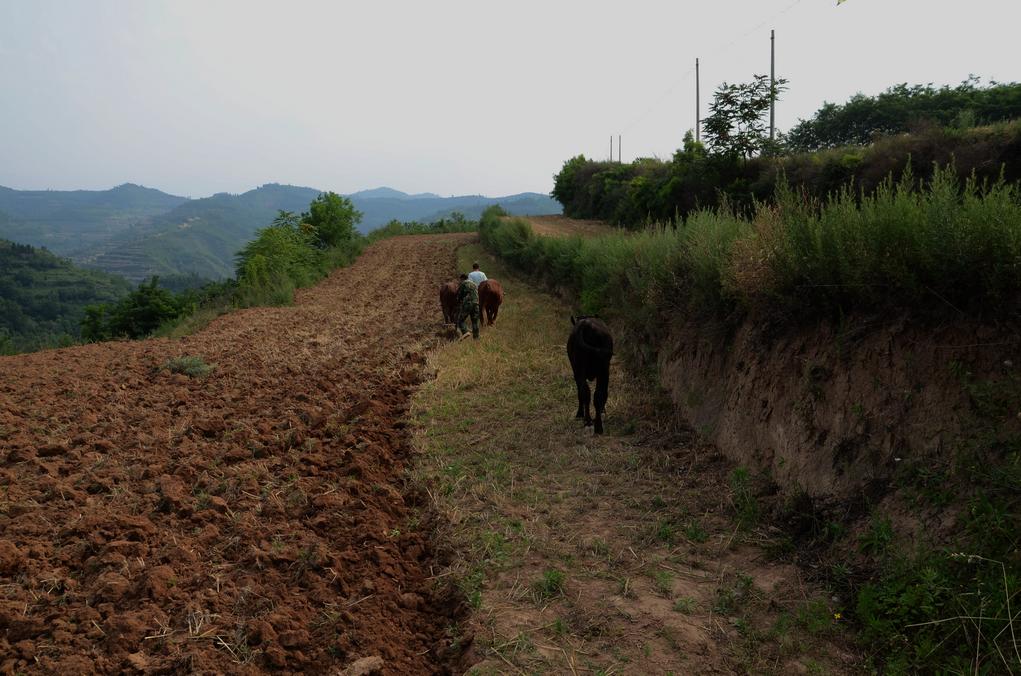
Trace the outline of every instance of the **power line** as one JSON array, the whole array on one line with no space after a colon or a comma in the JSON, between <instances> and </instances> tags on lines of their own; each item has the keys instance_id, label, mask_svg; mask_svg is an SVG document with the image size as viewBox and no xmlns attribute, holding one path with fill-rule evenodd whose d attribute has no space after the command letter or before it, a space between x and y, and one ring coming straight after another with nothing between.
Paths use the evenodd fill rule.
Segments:
<instances>
[{"instance_id":1,"label":"power line","mask_svg":"<svg viewBox=\"0 0 1021 676\"><path fill-rule=\"evenodd\" d=\"M629 132L665 101L669 96L675 92L680 85L685 83L690 76L696 72L696 68L692 67L687 70L640 115L623 128L623 132ZM767 17L750 29L741 34L725 45L709 52L709 56L714 56L728 49L757 31L769 23L789 12L802 2L802 0L794 0L782 10Z\"/></svg>"}]
</instances>

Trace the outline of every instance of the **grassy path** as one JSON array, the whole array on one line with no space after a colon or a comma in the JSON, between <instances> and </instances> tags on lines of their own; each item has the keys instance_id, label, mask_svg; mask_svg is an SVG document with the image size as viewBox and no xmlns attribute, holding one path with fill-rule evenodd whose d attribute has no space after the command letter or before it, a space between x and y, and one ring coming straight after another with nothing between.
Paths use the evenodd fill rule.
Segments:
<instances>
[{"instance_id":1,"label":"grassy path","mask_svg":"<svg viewBox=\"0 0 1021 676\"><path fill-rule=\"evenodd\" d=\"M675 425L651 389L629 379L619 363L613 368L606 435L598 439L572 419L576 400L563 346L570 327L568 307L516 278L475 244L459 250L460 269L478 259L488 274L501 280L508 294L496 326L483 329L482 341L454 343L433 352L430 363L438 376L420 390L413 403L418 477L449 526L438 538L450 547L450 567L433 575L454 577L475 610L471 627L451 628L463 641L474 637L475 673L846 673L855 671L837 607L802 580L797 569L765 555L768 534L756 528L758 506L745 471L730 466L686 430Z\"/></svg>"}]
</instances>

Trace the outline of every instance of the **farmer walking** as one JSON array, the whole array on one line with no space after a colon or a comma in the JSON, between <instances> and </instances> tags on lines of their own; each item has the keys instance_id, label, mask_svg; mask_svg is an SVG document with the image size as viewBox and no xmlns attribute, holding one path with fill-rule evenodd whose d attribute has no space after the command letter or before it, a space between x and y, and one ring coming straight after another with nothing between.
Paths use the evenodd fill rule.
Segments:
<instances>
[{"instance_id":1,"label":"farmer walking","mask_svg":"<svg viewBox=\"0 0 1021 676\"><path fill-rule=\"evenodd\" d=\"M479 303L478 288L476 284L470 280L467 274L461 273L460 278L460 283L457 294L457 300L459 308L457 326L460 333L459 341L468 337L466 321L470 316L472 324L472 335L474 339L479 339L480 310Z\"/></svg>"},{"instance_id":2,"label":"farmer walking","mask_svg":"<svg viewBox=\"0 0 1021 676\"><path fill-rule=\"evenodd\" d=\"M487 275L481 271L479 262L475 262L472 266L472 272L468 273L468 279L477 286L481 285L485 281L487 280Z\"/></svg>"}]
</instances>

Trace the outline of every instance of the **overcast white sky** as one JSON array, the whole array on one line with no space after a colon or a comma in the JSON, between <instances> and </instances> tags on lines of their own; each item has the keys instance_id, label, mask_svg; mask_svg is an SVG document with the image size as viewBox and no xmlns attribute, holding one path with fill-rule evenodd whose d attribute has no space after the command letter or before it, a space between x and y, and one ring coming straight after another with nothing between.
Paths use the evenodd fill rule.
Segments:
<instances>
[{"instance_id":1,"label":"overcast white sky","mask_svg":"<svg viewBox=\"0 0 1021 676\"><path fill-rule=\"evenodd\" d=\"M605 158L611 134L623 134L624 159L653 155L668 157L694 122L693 59L702 58L703 112L715 86L769 71L769 28L777 29L777 74L790 79L790 90L778 106L778 126L785 129L826 100L840 102L856 92L876 93L895 83L958 83L971 73L1004 81L1021 80L1021 0L849 0L837 8L836 0L560 1L429 0L344 2L224 0L0 0L0 185L24 189L102 189L129 181L196 198L220 191L240 192L270 181L348 192L385 185L411 192L502 195L529 190L547 193L563 161L578 153Z\"/></svg>"}]
</instances>

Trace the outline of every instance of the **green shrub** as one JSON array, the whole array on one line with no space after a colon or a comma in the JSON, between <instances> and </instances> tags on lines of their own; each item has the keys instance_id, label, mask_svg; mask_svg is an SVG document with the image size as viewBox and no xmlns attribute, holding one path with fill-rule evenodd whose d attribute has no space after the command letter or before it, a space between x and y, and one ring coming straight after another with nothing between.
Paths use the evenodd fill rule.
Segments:
<instances>
[{"instance_id":1,"label":"green shrub","mask_svg":"<svg viewBox=\"0 0 1021 676\"><path fill-rule=\"evenodd\" d=\"M762 274L738 283L738 292L746 305L777 302L802 314L889 306L913 308L930 307L969 312L989 311L1002 315L1021 288L1021 202L1018 187L999 181L983 187L974 179L965 180L962 188L953 167L935 169L932 180L918 184L908 171L897 184L888 179L872 196L858 196L848 188L821 204L780 184L775 208L761 207L754 223L756 240L751 255L734 265L745 267L734 272L746 274L755 266L752 259L764 262Z\"/></svg>"},{"instance_id":2,"label":"green shrub","mask_svg":"<svg viewBox=\"0 0 1021 676\"><path fill-rule=\"evenodd\" d=\"M774 203L759 203L753 216L747 219L727 207L694 213L676 227L656 226L634 233L620 231L593 239L536 237L527 221L485 213L479 227L483 245L515 266L573 295L582 313L625 319L628 328L654 341L666 319L681 314L700 313L725 318L753 311L801 320L838 315L857 310L909 309L915 312L1002 316L1016 311L1021 276L1021 190L1001 179L991 183L959 179L953 167L933 168L931 181L916 181L909 170L895 184L889 177L873 195L858 195L849 185L826 201L816 200L780 181Z\"/></svg>"},{"instance_id":3,"label":"green shrub","mask_svg":"<svg viewBox=\"0 0 1021 676\"><path fill-rule=\"evenodd\" d=\"M95 341L121 337L132 338L141 338L150 335L163 324L179 317L191 310L186 298L177 295L159 286L159 281L156 276L142 283L126 297L112 306L102 305L85 307L85 316L82 322L82 337L87 341Z\"/></svg>"},{"instance_id":4,"label":"green shrub","mask_svg":"<svg viewBox=\"0 0 1021 676\"><path fill-rule=\"evenodd\" d=\"M962 181L974 173L979 181L994 181L1002 175L1007 184L1021 180L1021 120L968 129L931 127L912 133L883 137L865 146L848 146L776 157L756 157L745 161L733 155L711 155L689 135L670 161L641 159L629 164L591 161L579 156L567 161L556 176L553 196L562 202L566 216L598 219L638 230L650 222L676 223L691 214L720 207L744 215L756 211L756 202L772 203L778 183L785 179L798 193L823 202L853 181L857 193L871 194L892 175L897 182L911 166L919 179L930 180L934 167L955 164Z\"/></svg>"},{"instance_id":5,"label":"green shrub","mask_svg":"<svg viewBox=\"0 0 1021 676\"><path fill-rule=\"evenodd\" d=\"M455 211L449 216L427 224L416 222L402 222L394 219L385 225L370 232L367 236L368 242L375 242L392 236L471 232L477 231L479 222L467 220L463 214Z\"/></svg>"},{"instance_id":6,"label":"green shrub","mask_svg":"<svg viewBox=\"0 0 1021 676\"><path fill-rule=\"evenodd\" d=\"M203 377L207 375L215 369L216 364L207 364L201 356L191 355L171 359L163 366L173 373L186 375L195 378Z\"/></svg>"}]
</instances>

